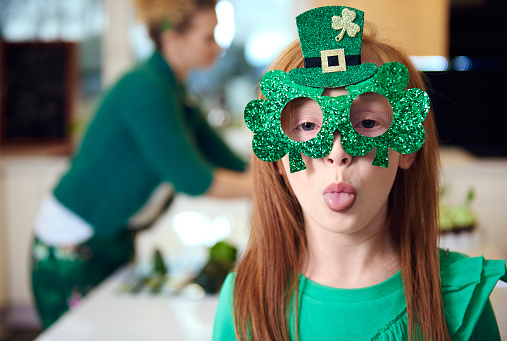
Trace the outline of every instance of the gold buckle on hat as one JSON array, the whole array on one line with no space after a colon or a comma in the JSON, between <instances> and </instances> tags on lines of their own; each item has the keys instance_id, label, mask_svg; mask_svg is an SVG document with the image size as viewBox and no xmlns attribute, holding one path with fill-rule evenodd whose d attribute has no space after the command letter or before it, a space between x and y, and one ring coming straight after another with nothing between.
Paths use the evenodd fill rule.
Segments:
<instances>
[{"instance_id":1,"label":"gold buckle on hat","mask_svg":"<svg viewBox=\"0 0 507 341\"><path fill-rule=\"evenodd\" d=\"M344 49L334 49L332 50L325 50L321 51L321 58L322 72L325 73L344 71L346 71L346 63L345 58ZM338 65L334 66L329 66L328 63L328 58L334 56L338 56Z\"/></svg>"}]
</instances>

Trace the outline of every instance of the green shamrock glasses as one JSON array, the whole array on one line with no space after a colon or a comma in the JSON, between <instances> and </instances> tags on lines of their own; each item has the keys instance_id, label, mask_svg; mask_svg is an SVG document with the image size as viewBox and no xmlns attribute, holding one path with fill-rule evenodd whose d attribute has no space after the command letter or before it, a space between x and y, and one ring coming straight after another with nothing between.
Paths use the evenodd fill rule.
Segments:
<instances>
[{"instance_id":1,"label":"green shamrock glasses","mask_svg":"<svg viewBox=\"0 0 507 341\"><path fill-rule=\"evenodd\" d=\"M340 132L342 146L346 153L353 156L361 156L370 152L375 148L374 166L389 167L388 148L403 154L413 153L420 149L425 139L425 133L422 123L429 111L430 103L427 93L420 89L414 88L405 90L409 80L409 73L405 66L397 62L391 62L380 66L375 74L371 78L356 84L346 86L347 94L338 97L322 96L323 89L301 85L292 81L288 73L278 70L272 70L263 76L260 87L266 99L257 99L249 102L245 109L244 117L247 126L254 134L252 145L254 152L259 159L268 162L278 161L288 153L291 173L306 169L301 153L313 158L321 158L329 154L333 147L335 130ZM310 102L318 104L322 112L321 118L314 121L301 118L289 118L294 122L288 125L282 122L287 120L282 113L291 100L302 99L301 103ZM370 99L365 102L377 101L376 97L385 98L392 109L392 117L376 115L375 110L363 105L354 108L354 102L360 95ZM381 103L380 108L387 107ZM382 96L369 96L377 94Z\"/></svg>"}]
</instances>

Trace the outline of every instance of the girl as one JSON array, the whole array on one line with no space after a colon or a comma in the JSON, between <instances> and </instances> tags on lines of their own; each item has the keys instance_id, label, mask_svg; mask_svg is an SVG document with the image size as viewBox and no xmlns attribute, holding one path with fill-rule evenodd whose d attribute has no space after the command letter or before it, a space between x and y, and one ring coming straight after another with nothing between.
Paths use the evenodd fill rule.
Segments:
<instances>
[{"instance_id":1,"label":"girl","mask_svg":"<svg viewBox=\"0 0 507 341\"><path fill-rule=\"evenodd\" d=\"M308 42L322 51L339 50L329 46L322 47L332 18L333 28L359 26L360 32L348 32L339 40L342 31L333 32L330 41L343 42L345 54L351 54L352 39L362 39L361 61L376 64L378 74L385 63L396 61L404 65L410 78L406 91L425 88L423 79L403 53L369 35L362 37L362 13L358 10L337 6L314 9L297 17L300 40L287 48L272 65L273 71L262 78L261 89L266 97L250 104L245 111L246 124L256 133L253 145L257 158L253 158L254 193L251 236L247 248L238 262L235 273L229 275L222 289L215 319L213 340L404 340L408 339L441 340L500 340L498 328L488 295L500 277L505 281L505 262L471 258L437 249L438 227L439 151L432 111L424 119L424 143L417 152L406 144L403 155L393 149L401 149L393 143L384 158L376 158L382 145L362 151L350 146L361 140L352 141L348 123L336 123L341 130L333 130L331 146L320 154L317 143L326 144L319 130L324 131L334 116L325 113L341 103L350 103L339 108L349 113L350 124L359 135L378 141L396 128L405 141L420 135L420 128L409 120L399 123L401 106L369 90L358 96L358 89L372 89L373 81L357 79L372 76L367 66L352 79L341 75L326 76L324 58L318 71L307 70L313 62ZM277 122L275 102L292 92L298 92L285 106ZM272 131L282 130L287 137L274 137L259 129L262 124L270 125ZM301 161L291 147L318 142L302 148ZM345 72L355 72L348 64ZM348 25L342 25L344 18L348 18ZM408 126L408 134L401 133Z\"/></svg>"}]
</instances>

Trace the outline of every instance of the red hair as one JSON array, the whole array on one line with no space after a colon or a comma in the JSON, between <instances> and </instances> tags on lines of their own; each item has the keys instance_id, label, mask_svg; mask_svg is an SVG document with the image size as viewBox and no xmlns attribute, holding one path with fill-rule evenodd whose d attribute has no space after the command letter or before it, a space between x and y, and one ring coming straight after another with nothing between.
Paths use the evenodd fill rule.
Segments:
<instances>
[{"instance_id":1,"label":"red hair","mask_svg":"<svg viewBox=\"0 0 507 341\"><path fill-rule=\"evenodd\" d=\"M237 274L234 290L234 310L236 333L241 340L271 340L282 341L289 340L289 306L292 299L298 297L299 275L307 245L301 208L284 174L279 174L277 164L262 161L254 156L252 163L254 186L251 235L246 249L236 267ZM417 152L414 163L408 170L399 169L388 200L387 226L393 240L400 262L406 300L410 340L421 336L425 340L449 340L443 309L437 240L438 236L438 223L439 160L437 135L432 110L424 122L426 137L423 147ZM425 81L422 74L416 70L405 54L389 45L376 41L374 36L364 34L362 49L362 61L375 63L379 66L387 62L396 61L405 65L411 74L408 88L425 89ZM276 59L271 68L286 71L304 66L299 42L294 42ZM298 323L296 314L295 332L297 336Z\"/></svg>"}]
</instances>

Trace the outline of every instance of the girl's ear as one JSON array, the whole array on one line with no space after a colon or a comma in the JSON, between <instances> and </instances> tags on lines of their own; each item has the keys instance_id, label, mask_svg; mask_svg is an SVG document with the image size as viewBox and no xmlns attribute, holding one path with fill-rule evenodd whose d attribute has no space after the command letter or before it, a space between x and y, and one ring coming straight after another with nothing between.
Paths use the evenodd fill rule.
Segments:
<instances>
[{"instance_id":1,"label":"girl's ear","mask_svg":"<svg viewBox=\"0 0 507 341\"><path fill-rule=\"evenodd\" d=\"M402 169L409 169L415 160L417 153L418 152L413 152L415 153L407 154L401 154L400 157L398 166Z\"/></svg>"}]
</instances>

